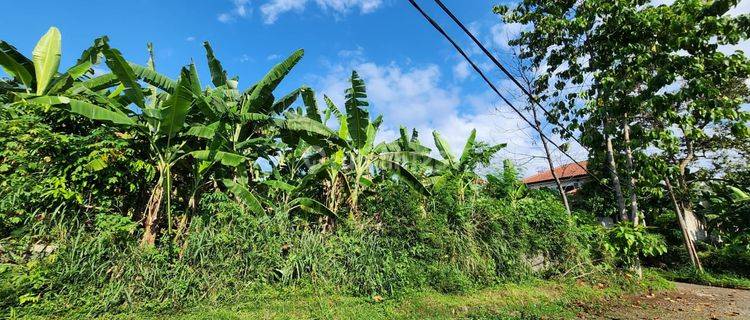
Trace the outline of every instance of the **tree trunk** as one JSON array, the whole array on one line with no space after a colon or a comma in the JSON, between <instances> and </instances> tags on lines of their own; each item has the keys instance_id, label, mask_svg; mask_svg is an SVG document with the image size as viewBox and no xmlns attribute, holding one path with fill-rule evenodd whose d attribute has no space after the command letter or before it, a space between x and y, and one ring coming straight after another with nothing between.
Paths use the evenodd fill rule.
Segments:
<instances>
[{"instance_id":1,"label":"tree trunk","mask_svg":"<svg viewBox=\"0 0 750 320\"><path fill-rule=\"evenodd\" d=\"M628 221L628 216L625 207L625 201L623 195L617 170L616 161L615 163L613 145L611 136L604 132L606 143L606 148L607 160L609 169L611 175L613 188L615 192L617 203L618 210L618 214L620 221ZM605 128L606 131L606 125Z\"/></svg>"},{"instance_id":2,"label":"tree trunk","mask_svg":"<svg viewBox=\"0 0 750 320\"><path fill-rule=\"evenodd\" d=\"M355 184L355 185L350 196L350 208L349 216L350 220L354 220L356 215L358 214L359 189L359 186Z\"/></svg>"},{"instance_id":3,"label":"tree trunk","mask_svg":"<svg viewBox=\"0 0 750 320\"><path fill-rule=\"evenodd\" d=\"M339 176L340 172L336 172L333 175L329 172L330 179L326 182L323 183L324 189L324 193L326 196L326 205L333 213L338 213L340 198L339 196L341 193L339 189L343 187ZM329 216L322 216L319 220L322 232L325 233L333 230L335 226L335 217Z\"/></svg>"},{"instance_id":4,"label":"tree trunk","mask_svg":"<svg viewBox=\"0 0 750 320\"><path fill-rule=\"evenodd\" d=\"M686 138L686 157L681 160L678 165L677 187L678 191L676 195L682 210L683 219L685 220L687 229L694 241L697 240L699 231L703 230L703 226L700 220L695 215L693 211L690 196L690 186L686 176L687 166L694 160L694 149L692 140Z\"/></svg>"},{"instance_id":5,"label":"tree trunk","mask_svg":"<svg viewBox=\"0 0 750 320\"><path fill-rule=\"evenodd\" d=\"M689 232L683 215L683 211L680 206L678 202L669 178L665 178L665 183L666 185L675 209L679 224L682 232L685 245L687 251L694 267L698 269L701 273L703 271L702 265L696 251L695 247L694 242Z\"/></svg>"},{"instance_id":6,"label":"tree trunk","mask_svg":"<svg viewBox=\"0 0 750 320\"><path fill-rule=\"evenodd\" d=\"M630 178L628 182L628 187L630 195L630 218L635 226L639 225L638 204L636 192L636 180L635 175L633 158L631 146L630 135L630 128L628 123L626 119L623 127L624 135L624 139L626 155L626 163L628 174ZM645 216L644 218L644 225L645 223Z\"/></svg>"},{"instance_id":7,"label":"tree trunk","mask_svg":"<svg viewBox=\"0 0 750 320\"><path fill-rule=\"evenodd\" d=\"M568 215L571 215L571 211L566 193L555 170L548 144L543 135L540 123L538 119L536 108L532 105L531 109L534 120L536 130L539 134L550 170L562 199L564 205Z\"/></svg>"},{"instance_id":8,"label":"tree trunk","mask_svg":"<svg viewBox=\"0 0 750 320\"><path fill-rule=\"evenodd\" d=\"M159 180L152 190L151 194L144 213L144 233L141 240L141 246L154 245L157 235L157 226L158 214L160 209L164 190L162 180L161 176Z\"/></svg>"},{"instance_id":9,"label":"tree trunk","mask_svg":"<svg viewBox=\"0 0 750 320\"><path fill-rule=\"evenodd\" d=\"M353 187L350 191L350 208L349 219L354 220L359 214L359 210L358 206L360 193L362 192L362 186L361 182L362 178L365 174L365 170L369 169L369 163L363 160L362 160L359 165L356 165L355 174L355 179L353 182Z\"/></svg>"},{"instance_id":10,"label":"tree trunk","mask_svg":"<svg viewBox=\"0 0 750 320\"><path fill-rule=\"evenodd\" d=\"M177 245L179 241L183 241L179 253L179 258L182 258L186 249L187 249L188 245L189 238L187 236L189 230L190 216L195 216L197 212L197 206L199 201L197 193L197 189L195 189L191 195L188 202L188 212L184 213L180 218L179 225L177 226L177 230L176 234L174 238L174 244Z\"/></svg>"}]
</instances>

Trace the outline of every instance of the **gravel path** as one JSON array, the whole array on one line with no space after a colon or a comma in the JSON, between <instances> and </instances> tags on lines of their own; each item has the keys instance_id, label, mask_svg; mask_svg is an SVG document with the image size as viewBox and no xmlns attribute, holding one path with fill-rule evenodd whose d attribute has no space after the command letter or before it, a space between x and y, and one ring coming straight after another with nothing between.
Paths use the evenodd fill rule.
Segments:
<instances>
[{"instance_id":1,"label":"gravel path","mask_svg":"<svg viewBox=\"0 0 750 320\"><path fill-rule=\"evenodd\" d=\"M750 291L744 290L721 288L675 282L676 290L672 291L631 297L627 299L619 306L609 306L585 315L581 315L581 319L652 319L656 320L725 319L750 319Z\"/></svg>"}]
</instances>

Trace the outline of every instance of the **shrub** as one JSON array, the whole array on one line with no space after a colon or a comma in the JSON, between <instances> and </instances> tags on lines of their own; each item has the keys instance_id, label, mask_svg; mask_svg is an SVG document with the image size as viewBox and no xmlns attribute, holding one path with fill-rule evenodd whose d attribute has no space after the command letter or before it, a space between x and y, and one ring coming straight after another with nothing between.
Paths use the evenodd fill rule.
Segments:
<instances>
[{"instance_id":1,"label":"shrub","mask_svg":"<svg viewBox=\"0 0 750 320\"><path fill-rule=\"evenodd\" d=\"M663 239L656 235L647 233L644 226L633 226L631 222L625 221L620 223L616 226L608 230L608 236L605 248L618 258L621 263L628 267L633 267L637 266L640 257L651 257L661 255L667 251L667 247Z\"/></svg>"}]
</instances>

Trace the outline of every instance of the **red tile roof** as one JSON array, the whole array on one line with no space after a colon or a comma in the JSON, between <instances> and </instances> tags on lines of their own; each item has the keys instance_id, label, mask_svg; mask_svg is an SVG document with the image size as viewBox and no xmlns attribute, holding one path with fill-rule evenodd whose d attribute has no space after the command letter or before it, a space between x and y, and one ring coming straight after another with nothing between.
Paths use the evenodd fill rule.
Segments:
<instances>
[{"instance_id":1,"label":"red tile roof","mask_svg":"<svg viewBox=\"0 0 750 320\"><path fill-rule=\"evenodd\" d=\"M587 161L578 162L579 165L572 163L566 164L558 167L554 169L555 172L559 179L565 179L577 177L582 176L586 176L587 172L580 167L587 168ZM544 171L523 179L523 183L528 184L550 181L554 180L554 178L551 171L547 170L549 171Z\"/></svg>"}]
</instances>

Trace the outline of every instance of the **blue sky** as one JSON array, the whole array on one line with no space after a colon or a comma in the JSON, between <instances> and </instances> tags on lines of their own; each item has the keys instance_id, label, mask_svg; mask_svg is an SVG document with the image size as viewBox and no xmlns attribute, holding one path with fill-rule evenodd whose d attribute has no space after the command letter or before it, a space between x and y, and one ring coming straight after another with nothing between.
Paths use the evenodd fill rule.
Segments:
<instances>
[{"instance_id":1,"label":"blue sky","mask_svg":"<svg viewBox=\"0 0 750 320\"><path fill-rule=\"evenodd\" d=\"M5 15L0 22L0 38L13 44L25 53L30 53L39 37L51 26L57 26L63 34L63 66L69 65L97 36L108 35L113 46L121 50L127 59L142 63L146 61L145 43L153 42L156 50L158 69L169 75L175 75L180 67L195 59L205 75L202 41L209 40L225 66L247 84L261 76L269 67L297 48L304 48L307 54L287 83L291 86L312 81L310 75L325 75L332 65L349 62L355 58L381 65L395 64L406 69L437 65L444 69L442 81L451 82L451 66L459 60L450 47L418 15L405 0L222 0L198 1L168 0L100 1L66 0L62 1L27 1L14 3L13 14ZM491 11L493 1L453 1L450 5L466 20L487 28L499 22ZM291 8L288 12L281 9L285 7Z\"/></svg>"},{"instance_id":2,"label":"blue sky","mask_svg":"<svg viewBox=\"0 0 750 320\"><path fill-rule=\"evenodd\" d=\"M492 142L506 142L510 145L499 157L515 159L531 172L544 168L544 162L535 157L540 151L533 132L492 94L460 58L450 45L424 21L406 0L209 0L196 1L166 0L95 1L90 0L40 1L13 2L13 14L5 14L0 21L0 38L12 44L29 56L37 40L51 26L59 27L63 36L63 68L70 66L80 53L98 36L109 35L111 45L122 51L127 60L143 64L147 61L146 42L155 44L157 70L175 78L180 67L194 59L201 73L204 86L210 83L201 41L210 41L217 55L231 75L239 76L242 89L255 82L273 65L298 48L306 49L305 57L279 89L277 96L305 83L341 103L348 75L354 68L365 78L374 112L385 114L385 127L379 139L390 139L397 134L399 125L418 128L425 144L432 145L431 130L439 130L458 153L472 128L477 128L480 139ZM493 1L446 0L446 4L504 61L509 61L507 39L518 33L521 26L504 24L492 13ZM445 26L451 26L432 1L421 0L421 4ZM456 28L448 28L487 69L491 69ZM498 72L492 72L502 91L515 91ZM585 151L573 149L577 158L585 159ZM567 161L556 155L560 162Z\"/></svg>"}]
</instances>

